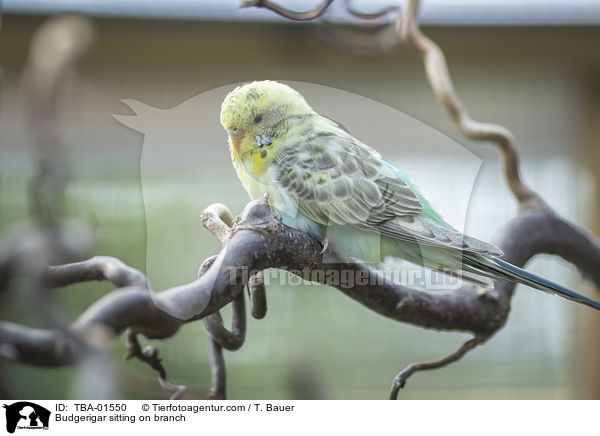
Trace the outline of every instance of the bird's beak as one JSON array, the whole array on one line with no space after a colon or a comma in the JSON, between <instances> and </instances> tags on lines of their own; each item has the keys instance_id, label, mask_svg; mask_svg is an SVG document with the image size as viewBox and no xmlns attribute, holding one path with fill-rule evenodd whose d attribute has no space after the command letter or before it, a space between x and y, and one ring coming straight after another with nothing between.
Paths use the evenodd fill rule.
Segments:
<instances>
[{"instance_id":1,"label":"bird's beak","mask_svg":"<svg viewBox=\"0 0 600 436\"><path fill-rule=\"evenodd\" d=\"M228 128L227 131L231 140L231 142L234 148L238 154L240 153L240 149L241 141L245 135L245 131L241 129L235 128Z\"/></svg>"}]
</instances>

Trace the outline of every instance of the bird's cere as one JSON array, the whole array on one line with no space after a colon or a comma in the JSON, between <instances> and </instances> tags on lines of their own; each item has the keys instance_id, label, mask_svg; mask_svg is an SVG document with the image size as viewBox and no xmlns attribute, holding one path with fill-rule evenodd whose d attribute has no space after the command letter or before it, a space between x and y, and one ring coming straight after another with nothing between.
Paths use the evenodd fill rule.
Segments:
<instances>
[{"instance_id":1,"label":"bird's cere","mask_svg":"<svg viewBox=\"0 0 600 436\"><path fill-rule=\"evenodd\" d=\"M233 127L235 128L228 128L227 131L230 137L233 138L240 139L244 137L245 135L245 131L242 129L237 128Z\"/></svg>"}]
</instances>

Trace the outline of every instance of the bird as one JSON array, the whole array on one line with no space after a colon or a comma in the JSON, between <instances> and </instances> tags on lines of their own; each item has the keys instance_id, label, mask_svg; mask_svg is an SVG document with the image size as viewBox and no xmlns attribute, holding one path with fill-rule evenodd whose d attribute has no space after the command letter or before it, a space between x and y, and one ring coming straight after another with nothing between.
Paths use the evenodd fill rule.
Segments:
<instances>
[{"instance_id":1,"label":"bird","mask_svg":"<svg viewBox=\"0 0 600 436\"><path fill-rule=\"evenodd\" d=\"M341 124L314 111L301 94L286 84L270 80L243 83L228 93L221 106L220 121L228 136L228 143L233 165L241 182L251 199L258 199L267 194L270 207L280 217L283 224L305 233L321 242L324 250L329 249L345 260L366 263L390 259L399 259L459 278L488 289L493 286L493 280L507 280L561 296L600 311L600 302L504 261L502 251L492 244L464 234L452 227L419 191L414 181L406 174L385 161L377 151L356 138Z\"/></svg>"}]
</instances>

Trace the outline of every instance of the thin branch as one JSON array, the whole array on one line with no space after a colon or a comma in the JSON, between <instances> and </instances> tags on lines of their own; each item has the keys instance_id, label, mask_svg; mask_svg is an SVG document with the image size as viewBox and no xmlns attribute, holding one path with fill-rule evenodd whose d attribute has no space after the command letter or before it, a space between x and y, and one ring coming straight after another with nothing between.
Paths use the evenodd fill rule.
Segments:
<instances>
[{"instance_id":1,"label":"thin branch","mask_svg":"<svg viewBox=\"0 0 600 436\"><path fill-rule=\"evenodd\" d=\"M84 261L66 265L48 266L46 270L43 274L43 280L48 287L63 287L77 283L91 281L95 280L100 281L109 281L118 287L131 286L148 287L148 283L144 274L140 271L127 265L117 258L108 256L96 256L92 258Z\"/></svg>"},{"instance_id":2,"label":"thin branch","mask_svg":"<svg viewBox=\"0 0 600 436\"><path fill-rule=\"evenodd\" d=\"M223 352L223 348L215 338L216 334L210 330L215 323L221 323L220 327L224 329L219 312L216 312L203 319L206 328L210 335L209 344L209 359L211 370L211 389L207 395L207 399L226 400L226 365ZM217 258L217 255L209 257L203 262L198 271L198 277L200 277L207 271Z\"/></svg>"},{"instance_id":3,"label":"thin branch","mask_svg":"<svg viewBox=\"0 0 600 436\"><path fill-rule=\"evenodd\" d=\"M223 349L216 340L209 340L209 355L211 370L211 389L207 395L206 399L222 400L226 400L226 365L223 353Z\"/></svg>"},{"instance_id":4,"label":"thin branch","mask_svg":"<svg viewBox=\"0 0 600 436\"><path fill-rule=\"evenodd\" d=\"M187 390L187 387L184 385L176 385L169 382L165 379L159 377L158 380L159 383L162 388L173 393L168 400L180 400Z\"/></svg>"},{"instance_id":5,"label":"thin branch","mask_svg":"<svg viewBox=\"0 0 600 436\"><path fill-rule=\"evenodd\" d=\"M211 370L211 388L206 399L226 399L226 365L223 353L223 348L233 351L239 349L244 343L246 331L245 297L241 292L233 301L232 324L231 332L224 326L222 318L218 311L203 318L203 322L210 336L209 347L209 355ZM231 231L230 227L233 223L232 214L226 206L221 204L213 204L205 209L201 216L201 220L205 227L211 231L220 241L222 245L226 244L231 236ZM212 266L217 256L211 256L204 261L198 272L199 278Z\"/></svg>"},{"instance_id":6,"label":"thin branch","mask_svg":"<svg viewBox=\"0 0 600 436\"><path fill-rule=\"evenodd\" d=\"M38 159L38 167L32 185L31 193L33 210L42 228L50 229L59 227L58 221L63 203L64 186L67 178L66 158L55 119L55 100L58 89L66 73L89 48L94 40L95 32L94 27L87 18L74 14L63 14L45 21L36 32L31 44L27 63L25 67L23 87L26 99L26 117L29 128L33 135Z\"/></svg>"},{"instance_id":7,"label":"thin branch","mask_svg":"<svg viewBox=\"0 0 600 436\"><path fill-rule=\"evenodd\" d=\"M246 329L245 300L242 292L232 302L233 309L232 320L232 328L230 332L223 324L223 320L219 312L211 314L202 319L213 340L217 342L222 347L230 351L238 350L243 344L245 339Z\"/></svg>"},{"instance_id":8,"label":"thin branch","mask_svg":"<svg viewBox=\"0 0 600 436\"><path fill-rule=\"evenodd\" d=\"M147 364L158 373L158 380L161 387L173 393L170 398L170 400L180 399L187 389L185 385L175 385L170 383L167 379L166 371L162 363L162 359L160 358L158 349L153 346L148 345L142 349L137 338L137 333L130 329L127 330L126 337L126 341L127 353L124 358L125 360L129 360L134 357Z\"/></svg>"},{"instance_id":9,"label":"thin branch","mask_svg":"<svg viewBox=\"0 0 600 436\"><path fill-rule=\"evenodd\" d=\"M404 13L398 18L397 29L401 36L402 42L417 51L424 63L427 78L436 97L448 113L462 134L473 140L495 142L501 150L503 158L503 170L508 186L517 199L521 208L548 208L539 196L522 181L519 170L519 159L515 137L507 128L494 124L477 122L470 117L454 89L443 52L438 45L422 33L418 24L417 15L419 7L419 0L408 0Z\"/></svg>"},{"instance_id":10,"label":"thin branch","mask_svg":"<svg viewBox=\"0 0 600 436\"><path fill-rule=\"evenodd\" d=\"M242 3L240 9L244 8L255 7L264 8L272 11L285 18L297 21L308 21L313 20L322 16L333 2L333 0L325 0L318 6L310 10L303 12L292 11L268 0L247 0Z\"/></svg>"},{"instance_id":11,"label":"thin branch","mask_svg":"<svg viewBox=\"0 0 600 436\"><path fill-rule=\"evenodd\" d=\"M466 354L478 345L486 341L490 337L486 335L479 335L466 342L456 351L444 357L437 360L425 362L414 363L408 366L395 377L390 392L389 399L396 400L400 389L404 387L407 380L411 375L418 371L435 369L443 367L460 359Z\"/></svg>"},{"instance_id":12,"label":"thin branch","mask_svg":"<svg viewBox=\"0 0 600 436\"><path fill-rule=\"evenodd\" d=\"M200 218L202 223L219 241L223 245L225 245L231 236L231 227L233 224L233 217L228 207L220 203L215 203L206 208L202 213Z\"/></svg>"}]
</instances>

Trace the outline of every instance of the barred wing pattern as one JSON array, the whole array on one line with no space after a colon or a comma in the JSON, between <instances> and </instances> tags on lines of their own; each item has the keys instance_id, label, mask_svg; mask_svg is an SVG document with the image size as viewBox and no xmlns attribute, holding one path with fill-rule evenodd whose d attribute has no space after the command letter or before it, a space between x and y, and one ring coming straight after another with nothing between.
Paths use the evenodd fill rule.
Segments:
<instances>
[{"instance_id":1,"label":"barred wing pattern","mask_svg":"<svg viewBox=\"0 0 600 436\"><path fill-rule=\"evenodd\" d=\"M460 233L447 224L438 222L424 215L424 199L388 165L384 164L377 152L359 141L338 125L330 120L315 114L286 119L287 137L286 143L280 144L281 150L275 162L277 182L296 202L300 212L319 224L351 225L359 228L406 241L481 254L502 255L500 251L492 245Z\"/></svg>"}]
</instances>

